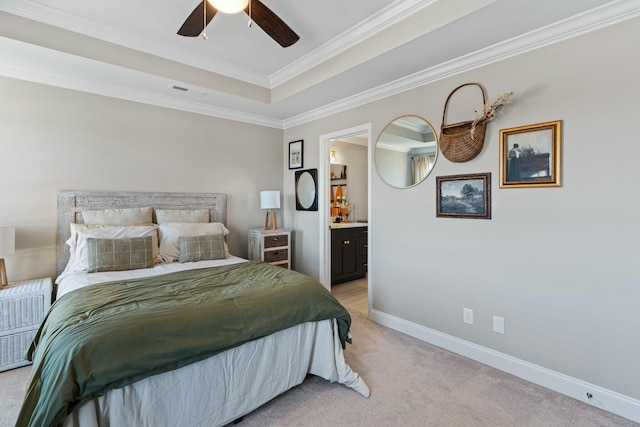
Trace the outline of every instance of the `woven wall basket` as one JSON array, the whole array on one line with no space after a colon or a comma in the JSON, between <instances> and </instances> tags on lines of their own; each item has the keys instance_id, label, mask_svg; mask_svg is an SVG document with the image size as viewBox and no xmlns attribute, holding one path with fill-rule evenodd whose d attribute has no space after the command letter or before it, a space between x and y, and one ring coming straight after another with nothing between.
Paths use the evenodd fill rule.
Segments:
<instances>
[{"instance_id":1,"label":"woven wall basket","mask_svg":"<svg viewBox=\"0 0 640 427\"><path fill-rule=\"evenodd\" d=\"M482 93L483 101L482 106L486 105L486 95L482 86L477 83L466 83L459 86L452 91L447 98L444 108L439 145L441 151L446 158L454 162L465 162L474 158L481 152L484 142L486 127L486 122L477 124L474 130L474 134L471 136L471 127L473 120L461 122L453 124L445 124L447 108L451 96L459 89L465 86L472 85L478 86Z\"/></svg>"}]
</instances>

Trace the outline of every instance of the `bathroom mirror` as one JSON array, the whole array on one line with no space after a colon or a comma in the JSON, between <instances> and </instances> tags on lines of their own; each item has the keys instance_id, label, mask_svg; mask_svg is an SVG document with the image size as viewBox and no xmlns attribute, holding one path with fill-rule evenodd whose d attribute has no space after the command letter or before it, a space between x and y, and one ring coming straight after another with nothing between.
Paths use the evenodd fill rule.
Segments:
<instances>
[{"instance_id":1,"label":"bathroom mirror","mask_svg":"<svg viewBox=\"0 0 640 427\"><path fill-rule=\"evenodd\" d=\"M330 179L333 180L343 180L347 178L347 166L342 164L337 164L333 163L331 164L330 165Z\"/></svg>"},{"instance_id":2,"label":"bathroom mirror","mask_svg":"<svg viewBox=\"0 0 640 427\"><path fill-rule=\"evenodd\" d=\"M309 211L318 211L317 179L317 169L311 169L307 170L295 171L295 183L296 205L296 210Z\"/></svg>"},{"instance_id":3,"label":"bathroom mirror","mask_svg":"<svg viewBox=\"0 0 640 427\"><path fill-rule=\"evenodd\" d=\"M435 164L439 150L437 138L434 129L428 121L421 117L413 115L406 115L397 118L387 124L380 134L375 146L374 158L377 171L382 180L389 185L396 188L409 188L419 184L426 179Z\"/></svg>"}]
</instances>

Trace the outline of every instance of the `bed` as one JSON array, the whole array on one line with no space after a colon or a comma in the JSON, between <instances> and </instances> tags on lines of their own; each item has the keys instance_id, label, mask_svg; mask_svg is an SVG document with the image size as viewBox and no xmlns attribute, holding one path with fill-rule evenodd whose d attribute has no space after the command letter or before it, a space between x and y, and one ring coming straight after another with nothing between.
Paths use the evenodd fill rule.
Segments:
<instances>
[{"instance_id":1,"label":"bed","mask_svg":"<svg viewBox=\"0 0 640 427\"><path fill-rule=\"evenodd\" d=\"M16 425L81 427L106 426L222 426L236 420L303 381L309 373L348 386L367 398L370 391L362 378L345 363L343 351L350 338L350 315L320 283L305 275L258 261L250 261L230 255L226 243L226 194L216 193L163 193L62 191L58 195L58 215L56 300L28 352L34 363L32 380Z\"/></svg>"}]
</instances>

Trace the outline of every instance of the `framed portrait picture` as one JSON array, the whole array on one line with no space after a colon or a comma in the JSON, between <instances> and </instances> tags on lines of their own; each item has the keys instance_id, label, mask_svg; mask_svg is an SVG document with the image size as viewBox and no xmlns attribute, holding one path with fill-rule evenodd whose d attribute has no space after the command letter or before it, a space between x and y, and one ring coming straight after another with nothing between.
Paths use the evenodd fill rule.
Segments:
<instances>
[{"instance_id":1,"label":"framed portrait picture","mask_svg":"<svg viewBox=\"0 0 640 427\"><path fill-rule=\"evenodd\" d=\"M560 187L561 161L561 120L500 130L500 188L521 187Z\"/></svg>"},{"instance_id":2,"label":"framed portrait picture","mask_svg":"<svg viewBox=\"0 0 640 427\"><path fill-rule=\"evenodd\" d=\"M476 174L454 175L436 177L436 217L465 218L491 219L491 173L480 173Z\"/></svg>"},{"instance_id":3,"label":"framed portrait picture","mask_svg":"<svg viewBox=\"0 0 640 427\"><path fill-rule=\"evenodd\" d=\"M303 140L296 140L298 141L293 141L289 143L289 169L301 169L303 166Z\"/></svg>"}]
</instances>

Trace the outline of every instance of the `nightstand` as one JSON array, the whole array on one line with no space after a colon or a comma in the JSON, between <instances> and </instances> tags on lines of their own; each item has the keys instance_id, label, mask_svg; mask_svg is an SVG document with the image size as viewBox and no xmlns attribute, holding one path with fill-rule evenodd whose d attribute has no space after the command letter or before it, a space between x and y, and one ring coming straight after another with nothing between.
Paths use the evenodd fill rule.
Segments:
<instances>
[{"instance_id":1,"label":"nightstand","mask_svg":"<svg viewBox=\"0 0 640 427\"><path fill-rule=\"evenodd\" d=\"M291 255L290 251L291 231L285 229L267 230L260 228L257 228L248 230L248 258L251 260L260 260L289 269L291 269Z\"/></svg>"},{"instance_id":2,"label":"nightstand","mask_svg":"<svg viewBox=\"0 0 640 427\"><path fill-rule=\"evenodd\" d=\"M38 279L11 283L6 287L0 289L0 372L32 363L23 358L43 319L51 306L52 290L52 282L51 278Z\"/></svg>"}]
</instances>

